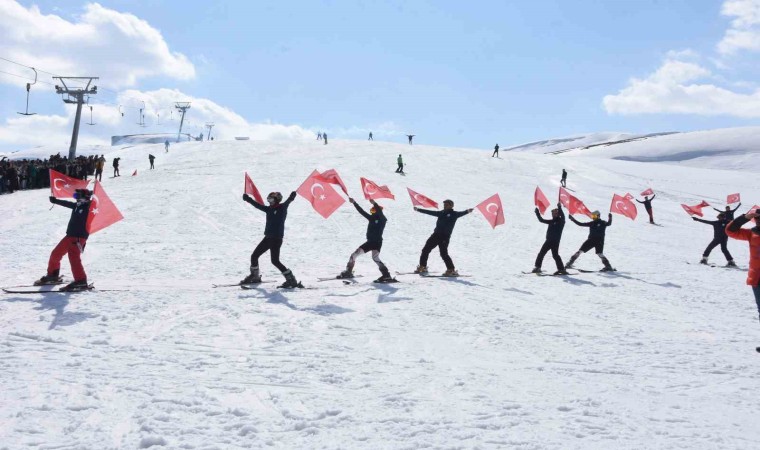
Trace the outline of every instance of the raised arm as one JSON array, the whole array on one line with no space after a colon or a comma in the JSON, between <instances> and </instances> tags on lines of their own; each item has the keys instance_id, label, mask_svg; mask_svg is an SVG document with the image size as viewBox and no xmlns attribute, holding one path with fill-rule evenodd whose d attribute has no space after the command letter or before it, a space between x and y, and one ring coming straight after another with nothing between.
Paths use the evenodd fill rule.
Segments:
<instances>
[{"instance_id":1,"label":"raised arm","mask_svg":"<svg viewBox=\"0 0 760 450\"><path fill-rule=\"evenodd\" d=\"M50 202L70 209L74 209L76 207L76 203L68 201L58 199L52 196L49 197Z\"/></svg>"},{"instance_id":2,"label":"raised arm","mask_svg":"<svg viewBox=\"0 0 760 450\"><path fill-rule=\"evenodd\" d=\"M741 216L730 222L726 228L726 234L730 237L735 239L749 241L752 235L752 231L747 229L742 229L742 226L747 223L753 218L759 215L756 213L749 213Z\"/></svg>"},{"instance_id":3,"label":"raised arm","mask_svg":"<svg viewBox=\"0 0 760 450\"><path fill-rule=\"evenodd\" d=\"M268 211L268 207L260 204L261 203L256 202L252 197L246 194L243 194L243 200L249 203L257 209L261 211L266 212Z\"/></svg>"},{"instance_id":4,"label":"raised arm","mask_svg":"<svg viewBox=\"0 0 760 450\"><path fill-rule=\"evenodd\" d=\"M712 225L713 223L713 221L709 221L692 216L692 219L695 221L703 223Z\"/></svg>"},{"instance_id":5,"label":"raised arm","mask_svg":"<svg viewBox=\"0 0 760 450\"><path fill-rule=\"evenodd\" d=\"M589 222L585 223L577 221L572 215L569 215L570 220L574 223L579 226L586 227L590 227L592 223L593 222Z\"/></svg>"},{"instance_id":6,"label":"raised arm","mask_svg":"<svg viewBox=\"0 0 760 450\"><path fill-rule=\"evenodd\" d=\"M458 218L468 214L473 211L471 210L473 209L466 209L468 210L458 211L460 212L455 212L455 216Z\"/></svg>"},{"instance_id":7,"label":"raised arm","mask_svg":"<svg viewBox=\"0 0 760 450\"><path fill-rule=\"evenodd\" d=\"M426 214L428 215L437 217L441 215L442 211L434 211L423 209L416 207L415 206L414 210L420 213Z\"/></svg>"},{"instance_id":8,"label":"raised arm","mask_svg":"<svg viewBox=\"0 0 760 450\"><path fill-rule=\"evenodd\" d=\"M287 206L286 207L291 203L293 202L296 197L296 192L294 191L292 191L288 198L283 202L283 206Z\"/></svg>"},{"instance_id":9,"label":"raised arm","mask_svg":"<svg viewBox=\"0 0 760 450\"><path fill-rule=\"evenodd\" d=\"M535 212L537 218L541 223L548 224L550 223L550 221L545 219L541 216L538 208L535 208L534 212Z\"/></svg>"},{"instance_id":10,"label":"raised arm","mask_svg":"<svg viewBox=\"0 0 760 450\"><path fill-rule=\"evenodd\" d=\"M653 194L653 195L650 200L650 201L654 200L654 199L656 196L656 194Z\"/></svg>"},{"instance_id":11,"label":"raised arm","mask_svg":"<svg viewBox=\"0 0 760 450\"><path fill-rule=\"evenodd\" d=\"M646 203L644 201L640 201L637 199L634 200L637 202L642 204Z\"/></svg>"},{"instance_id":12,"label":"raised arm","mask_svg":"<svg viewBox=\"0 0 760 450\"><path fill-rule=\"evenodd\" d=\"M351 198L349 198L349 200L360 214L366 219L369 220L371 219L371 215L366 212L361 208L359 204Z\"/></svg>"},{"instance_id":13,"label":"raised arm","mask_svg":"<svg viewBox=\"0 0 760 450\"><path fill-rule=\"evenodd\" d=\"M608 227L612 225L612 215L610 212L608 215L608 220L606 224L607 228Z\"/></svg>"},{"instance_id":14,"label":"raised arm","mask_svg":"<svg viewBox=\"0 0 760 450\"><path fill-rule=\"evenodd\" d=\"M734 213L738 210L741 205L741 203L739 203L733 210L732 208L732 213Z\"/></svg>"}]
</instances>

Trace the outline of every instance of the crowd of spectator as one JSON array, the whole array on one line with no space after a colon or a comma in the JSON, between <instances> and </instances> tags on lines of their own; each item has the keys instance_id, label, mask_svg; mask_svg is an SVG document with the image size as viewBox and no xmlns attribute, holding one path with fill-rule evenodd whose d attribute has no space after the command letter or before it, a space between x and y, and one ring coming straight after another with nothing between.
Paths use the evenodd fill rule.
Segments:
<instances>
[{"instance_id":1,"label":"crowd of spectator","mask_svg":"<svg viewBox=\"0 0 760 450\"><path fill-rule=\"evenodd\" d=\"M43 160L38 159L8 160L5 156L0 161L0 194L12 193L19 190L50 188L49 170L54 170L73 178L87 180L91 176L95 174L96 166L102 167L105 160L104 155L79 156L71 160L58 154Z\"/></svg>"}]
</instances>

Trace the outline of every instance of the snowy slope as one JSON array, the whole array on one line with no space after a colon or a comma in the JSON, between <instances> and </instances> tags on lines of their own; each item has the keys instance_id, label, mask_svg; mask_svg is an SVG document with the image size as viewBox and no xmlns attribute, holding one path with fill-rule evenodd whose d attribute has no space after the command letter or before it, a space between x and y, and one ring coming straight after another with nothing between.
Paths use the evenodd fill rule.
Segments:
<instances>
[{"instance_id":1,"label":"snowy slope","mask_svg":"<svg viewBox=\"0 0 760 450\"><path fill-rule=\"evenodd\" d=\"M643 135L615 132L599 132L595 133L559 138L537 141L503 149L510 152L522 152L542 154L547 153L557 153L575 149L621 141L641 138L647 135Z\"/></svg>"},{"instance_id":2,"label":"snowy slope","mask_svg":"<svg viewBox=\"0 0 760 450\"><path fill-rule=\"evenodd\" d=\"M0 448L466 448L564 449L569 448L754 448L760 445L757 425L760 329L754 303L741 271L692 265L712 236L710 227L690 221L678 205L705 199L720 208L727 193L742 192L746 206L760 202L760 189L755 177L737 177L735 172L612 160L509 153L496 160L487 152L370 142L332 141L326 147L318 142L201 142L174 144L167 155L160 145L138 146L106 156L122 156L122 173L139 175L104 180L104 186L126 219L90 238L83 261L96 286L129 291L40 296L2 295L0 303L0 405ZM413 270L421 248L434 226L433 218L411 211L406 186L438 200L453 198L457 209L471 207L497 191L505 202L507 223L493 231L477 211L459 220L449 249L459 270L474 276L457 280L400 277L402 284L372 285L377 270L367 255L357 263L358 284L317 283L314 278L337 274L363 239L367 222L347 204L325 221L300 196L290 208L281 260L312 290L283 292L266 283L258 289L210 288L212 282L235 282L247 274L250 253L263 235L264 215L241 200L244 171L248 171L262 192L295 190L312 169L336 168L358 200L360 175L391 187L397 201L385 201L388 220L382 257L392 271ZM590 207L606 213L612 193L638 192L650 185L659 193L654 203L657 227L615 216L604 251L620 272L563 278L526 276L546 232L533 215L532 194L537 183L554 198L561 168L569 170L569 186ZM1 269L4 285L24 284L43 274L49 252L65 231L69 210L50 207L44 190L0 196ZM561 249L565 260L579 247L587 232L568 221ZM746 266L748 250L734 241L729 246L738 262ZM261 261L265 280L282 279L265 256ZM591 269L602 267L595 255L585 254L576 265ZM408 176L393 174L397 154L404 154ZM148 171L147 153L157 155L156 170ZM429 265L438 272L444 268L436 252Z\"/></svg>"}]
</instances>

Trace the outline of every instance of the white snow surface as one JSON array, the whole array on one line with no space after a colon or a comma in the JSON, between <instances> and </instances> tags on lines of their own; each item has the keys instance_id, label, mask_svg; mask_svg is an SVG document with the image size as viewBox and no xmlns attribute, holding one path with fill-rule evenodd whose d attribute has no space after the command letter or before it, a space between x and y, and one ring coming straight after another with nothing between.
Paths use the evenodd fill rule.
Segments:
<instances>
[{"instance_id":1,"label":"white snow surface","mask_svg":"<svg viewBox=\"0 0 760 450\"><path fill-rule=\"evenodd\" d=\"M678 204L705 200L722 209L726 194L741 192L747 208L760 200L756 174L604 159L505 153L500 160L483 151L336 140L326 146L316 142L194 142L173 145L167 155L160 144L113 151L106 157L123 156L122 178L104 178L103 186L126 218L90 238L83 259L90 280L101 289L128 289L124 291L37 295L4 294L0 299L0 449L50 449L173 448L194 449L295 448L746 449L759 447L760 331L756 307L744 271L695 265L713 229L690 220ZM456 209L470 208L497 191L504 202L507 223L493 230L477 211L458 221L449 250L460 272L473 277L450 280L399 276L400 284L372 285L379 272L367 254L357 262L358 284L315 280L340 273L353 250L365 240L366 221L347 203L325 221L300 196L289 209L282 260L310 290L285 291L268 282L253 290L211 287L212 283L237 282L248 273L250 254L263 235L264 215L241 200L245 170L264 194L278 189L287 196L314 169L337 169L358 201L361 175L391 188L397 200L383 202L388 219L382 257L392 271L412 271L436 220L412 210L406 186L437 200L454 199ZM546 230L534 217L532 199L536 184L554 199L562 167L569 171L568 187L591 208L606 212L612 195L655 188L654 214L661 227L646 224L643 208L635 222L615 214L604 251L619 273L591 273L565 278L528 275ZM49 253L65 232L70 210L50 206L44 189L0 196L0 272L5 286L27 284L44 274ZM560 252L566 260L586 238L586 230L567 221ZM728 245L740 265L747 266L747 244L733 241ZM282 281L266 254L260 261L265 280ZM602 268L592 251L579 258L578 268ZM407 176L393 173L397 154L404 154ZM433 272L444 269L436 251L429 260ZM157 155L155 171L148 170L148 153ZM716 248L711 260L722 265L723 257ZM555 270L549 254L543 269Z\"/></svg>"}]
</instances>

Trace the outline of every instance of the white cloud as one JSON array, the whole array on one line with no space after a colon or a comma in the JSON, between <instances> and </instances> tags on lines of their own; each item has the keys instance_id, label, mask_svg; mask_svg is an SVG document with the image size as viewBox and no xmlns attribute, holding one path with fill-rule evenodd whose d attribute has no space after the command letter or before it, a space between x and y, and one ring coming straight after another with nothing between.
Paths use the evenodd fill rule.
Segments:
<instances>
[{"instance_id":1,"label":"white cloud","mask_svg":"<svg viewBox=\"0 0 760 450\"><path fill-rule=\"evenodd\" d=\"M730 27L726 32L723 38L718 45L718 50L721 54L728 55L732 55L740 51L760 51L760 0L728 0L723 3L721 10L722 15L735 18L731 21Z\"/></svg>"},{"instance_id":2,"label":"white cloud","mask_svg":"<svg viewBox=\"0 0 760 450\"><path fill-rule=\"evenodd\" d=\"M54 14L44 15L36 5L27 8L12 0L0 0L0 56L64 76L100 76L100 84L111 87L133 86L141 79L157 76L164 76L182 80L195 78L195 68L185 55L171 50L159 31L146 22L131 14L118 12L95 3L87 4L82 15L71 21ZM22 68L14 67L14 72L29 76ZM0 80L10 81L7 76Z\"/></svg>"}]
</instances>

